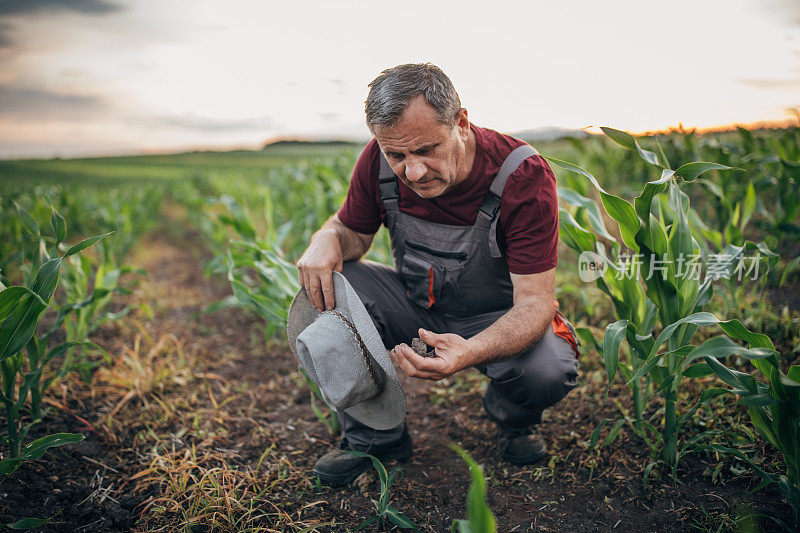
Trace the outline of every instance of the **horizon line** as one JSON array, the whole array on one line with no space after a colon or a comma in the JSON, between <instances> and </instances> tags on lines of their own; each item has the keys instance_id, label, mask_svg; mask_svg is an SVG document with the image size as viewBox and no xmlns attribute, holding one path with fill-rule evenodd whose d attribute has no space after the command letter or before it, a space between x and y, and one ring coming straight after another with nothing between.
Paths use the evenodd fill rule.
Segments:
<instances>
[{"instance_id":1,"label":"horizon line","mask_svg":"<svg viewBox=\"0 0 800 533\"><path fill-rule=\"evenodd\" d=\"M110 151L102 150L64 157L58 155L25 157L13 156L0 156L0 161L33 161L89 159L115 157L160 156L176 155L199 152L217 152L222 153L240 151L260 151L273 144L287 141L317 143L341 142L351 144L364 144L370 141L371 137L361 137L342 135L289 134L274 135L258 143L214 144L196 144L163 148L147 147L135 149ZM794 118L761 120L745 123L738 122L711 126L687 128L681 123L654 130L631 131L623 130L635 137L692 133L700 135L735 131L740 128L752 131L775 129L787 129L800 126L800 111L793 109ZM600 126L586 126L582 128L568 128L557 126L544 126L505 133L512 136L543 130L560 130L564 132L582 132L594 136L603 135Z\"/></svg>"}]
</instances>

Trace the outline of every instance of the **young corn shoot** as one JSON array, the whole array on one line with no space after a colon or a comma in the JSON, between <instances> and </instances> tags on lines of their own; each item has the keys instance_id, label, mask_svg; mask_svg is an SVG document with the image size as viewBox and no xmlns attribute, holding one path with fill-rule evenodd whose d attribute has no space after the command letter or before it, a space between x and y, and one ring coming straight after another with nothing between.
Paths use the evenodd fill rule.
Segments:
<instances>
[{"instance_id":1,"label":"young corn shoot","mask_svg":"<svg viewBox=\"0 0 800 533\"><path fill-rule=\"evenodd\" d=\"M389 504L390 488L396 479L397 474L402 473L402 469L398 467L387 473L386 469L379 459L370 454L354 451L348 451L347 453L359 457L369 458L378 474L380 482L380 495L378 500L371 500L376 508L376 515L366 520L353 530L359 530L377 521L382 529L387 520L393 524L403 529L409 529L418 530L414 523L405 515L390 505Z\"/></svg>"},{"instance_id":2,"label":"young corn shoot","mask_svg":"<svg viewBox=\"0 0 800 533\"><path fill-rule=\"evenodd\" d=\"M451 527L452 533L493 533L497 531L496 520L486 500L486 480L480 467L465 450L454 443L448 445L468 464L472 481L469 488L467 500L467 520L454 520Z\"/></svg>"}]
</instances>

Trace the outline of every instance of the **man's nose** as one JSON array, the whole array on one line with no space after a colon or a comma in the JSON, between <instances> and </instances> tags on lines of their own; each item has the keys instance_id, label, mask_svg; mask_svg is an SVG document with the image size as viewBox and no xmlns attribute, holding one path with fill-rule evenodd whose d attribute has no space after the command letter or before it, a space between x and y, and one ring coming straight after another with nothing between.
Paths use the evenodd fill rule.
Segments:
<instances>
[{"instance_id":1,"label":"man's nose","mask_svg":"<svg viewBox=\"0 0 800 533\"><path fill-rule=\"evenodd\" d=\"M406 178L411 182L415 182L421 179L427 172L427 168L423 162L411 159L406 162L406 166L405 170Z\"/></svg>"}]
</instances>

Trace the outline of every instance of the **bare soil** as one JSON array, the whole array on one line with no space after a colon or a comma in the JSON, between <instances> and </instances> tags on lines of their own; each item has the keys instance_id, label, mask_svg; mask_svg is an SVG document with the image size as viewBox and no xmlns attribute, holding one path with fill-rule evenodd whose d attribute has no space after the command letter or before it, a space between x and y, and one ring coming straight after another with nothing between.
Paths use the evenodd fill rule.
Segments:
<instances>
[{"instance_id":1,"label":"bare soil","mask_svg":"<svg viewBox=\"0 0 800 533\"><path fill-rule=\"evenodd\" d=\"M84 442L51 450L41 459L24 465L0 484L0 523L55 515L42 531L235 531L259 526L270 532L315 526L321 531L344 531L372 516L379 489L375 474L367 474L347 487L335 489L317 485L309 474L314 461L337 443L313 413L307 387L298 388L297 363L284 343L264 343L260 319L234 307L207 313L206 307L231 293L225 278L203 276L205 255L196 235L151 234L129 262L150 272L126 303L140 306L121 322L103 327L97 341L121 362L97 374L92 385L71 379L51 390L48 417L34 431L34 436L60 431L82 432ZM551 457L535 466L519 467L502 462L494 446L496 430L482 410L483 376L472 370L438 384L402 377L409 408L408 422L416 450L411 460L401 466L405 472L391 492L390 502L424 531L448 531L453 520L466 517L468 467L445 443L457 442L482 465L488 479L488 499L501 531L645 531L730 530L753 521L758 528L775 529L775 524L756 515L769 514L788 522L791 512L775 486L752 492L760 480L729 460L713 455L693 455L683 462L676 482L656 466L645 489L642 470L650 460L647 445L629 431L599 452L589 448L590 435L604 418L613 418L630 405L629 392L617 384L605 398L605 375L596 354L583 357L581 385L546 414L542 429ZM709 412L703 422L711 426L722 419L746 422L744 411ZM251 506L250 522L235 502L246 502ZM602 443L611 424L600 433Z\"/></svg>"}]
</instances>

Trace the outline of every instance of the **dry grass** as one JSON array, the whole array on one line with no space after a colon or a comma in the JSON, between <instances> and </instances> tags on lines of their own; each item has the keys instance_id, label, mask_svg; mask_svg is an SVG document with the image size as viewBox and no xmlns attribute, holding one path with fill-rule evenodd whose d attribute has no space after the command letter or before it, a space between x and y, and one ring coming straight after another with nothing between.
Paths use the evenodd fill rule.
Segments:
<instances>
[{"instance_id":1,"label":"dry grass","mask_svg":"<svg viewBox=\"0 0 800 533\"><path fill-rule=\"evenodd\" d=\"M183 531L195 526L203 526L218 531L313 531L322 524L319 520L302 518L305 510L327 502L323 500L299 505L292 495L300 487L310 488L311 484L302 471L295 468L287 456L277 454L274 445L269 446L254 465L232 463L230 452L211 449L213 438L194 446L171 451L152 450L150 467L134 476L139 480L138 491L153 486L157 487L159 495L146 502L140 527L148 531Z\"/></svg>"},{"instance_id":2,"label":"dry grass","mask_svg":"<svg viewBox=\"0 0 800 533\"><path fill-rule=\"evenodd\" d=\"M122 352L114 357L110 366L103 366L94 374L92 388L97 394L112 398L120 398L107 417L113 418L131 399L138 398L145 407L149 407L151 401L159 401L165 390L169 385L186 386L193 377L191 370L193 362L187 359L183 350L183 342L172 334L164 334L154 341L139 325L141 332L136 334L132 347L123 347ZM149 347L145 349L142 344L143 338Z\"/></svg>"},{"instance_id":3,"label":"dry grass","mask_svg":"<svg viewBox=\"0 0 800 533\"><path fill-rule=\"evenodd\" d=\"M208 349L185 331L163 334L163 328L153 328L154 322L145 322L135 319L122 331L117 331L117 345L112 365L99 368L90 387L71 391L71 395L101 403L98 427L111 442L130 443L140 465L126 481L128 491L152 495L138 507L137 529L143 531L285 531L313 531L324 522L311 516L324 501L309 493L315 490L306 469L295 466L292 460L303 451L277 453L274 435L256 419L264 411L264 401L291 382L291 376L250 385L245 380L225 378L226 367L237 367L236 354L223 352L210 361Z\"/></svg>"}]
</instances>

